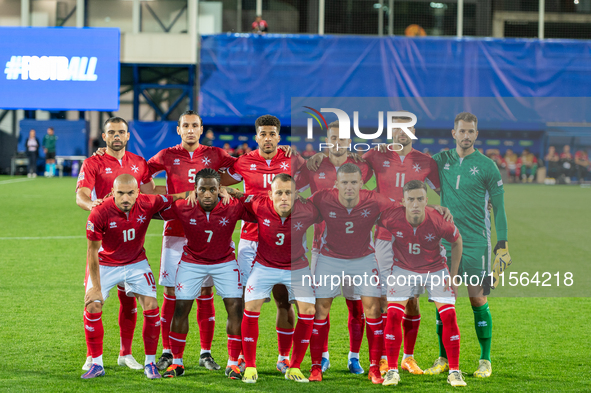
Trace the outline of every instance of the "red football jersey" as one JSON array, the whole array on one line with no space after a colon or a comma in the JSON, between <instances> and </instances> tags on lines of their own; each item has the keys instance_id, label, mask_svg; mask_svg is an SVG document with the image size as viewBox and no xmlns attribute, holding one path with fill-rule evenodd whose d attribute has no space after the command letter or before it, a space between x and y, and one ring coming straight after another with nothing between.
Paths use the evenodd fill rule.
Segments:
<instances>
[{"instance_id":1,"label":"red football jersey","mask_svg":"<svg viewBox=\"0 0 591 393\"><path fill-rule=\"evenodd\" d=\"M425 219L416 229L406 220L406 210L403 206L383 212L378 223L390 231L394 237L393 247L394 255L394 264L406 270L420 273L435 272L447 267L446 260L446 252L441 243L442 238L451 243L457 241L460 234L455 224L446 221L441 214L431 207L426 207Z\"/></svg>"},{"instance_id":2,"label":"red football jersey","mask_svg":"<svg viewBox=\"0 0 591 393\"><path fill-rule=\"evenodd\" d=\"M185 200L177 200L171 208L160 213L164 219L174 219L181 223L187 240L181 260L190 263L212 265L235 260L235 253L232 243L232 237L237 221L242 220L256 221L254 217L249 214L240 200L232 198L229 204L225 205L220 201L211 212L205 212L199 203L193 207Z\"/></svg>"},{"instance_id":3,"label":"red football jersey","mask_svg":"<svg viewBox=\"0 0 591 393\"><path fill-rule=\"evenodd\" d=\"M215 147L201 145L192 153L189 152L180 144L175 146L162 150L148 161L149 170L152 176L165 170L167 183L167 194L174 194L192 190L195 186L195 177L196 173L205 168L210 168L216 170L225 169L231 167L237 158L231 157L225 150ZM164 236L173 236L184 237L183 226L176 220L172 220L165 223Z\"/></svg>"},{"instance_id":4,"label":"red football jersey","mask_svg":"<svg viewBox=\"0 0 591 393\"><path fill-rule=\"evenodd\" d=\"M245 197L245 207L258 220L258 243L257 252L254 262L258 262L264 266L288 270L296 270L309 266L306 256L305 239L307 229L319 219L319 214L315 206L311 203L304 204L296 199L291 214L287 217L280 217L274 209L273 202L267 195ZM292 235L296 236L292 242Z\"/></svg>"},{"instance_id":5,"label":"red football jersey","mask_svg":"<svg viewBox=\"0 0 591 393\"><path fill-rule=\"evenodd\" d=\"M106 198L102 204L92 209L88 218L86 230L88 239L92 241L103 241L99 254L99 264L107 266L119 266L138 262L146 259L144 245L145 235L152 217L156 213L171 206L173 200L171 196L139 194L134 205L129 213L123 213L116 205L113 197Z\"/></svg>"},{"instance_id":6,"label":"red football jersey","mask_svg":"<svg viewBox=\"0 0 591 393\"><path fill-rule=\"evenodd\" d=\"M319 253L326 256L343 259L350 259L361 258L374 252L371 236L373 227L381 212L392 207L399 206L399 204L374 191L360 189L360 201L353 209L346 209L338 200L338 190L334 188L321 190L314 194L310 199L318 209L325 223L326 227L322 237L322 246Z\"/></svg>"},{"instance_id":7,"label":"red football jersey","mask_svg":"<svg viewBox=\"0 0 591 393\"><path fill-rule=\"evenodd\" d=\"M296 187L301 193L309 187L314 195L319 189L328 189L334 187L338 168L333 165L327 156L322 161L317 171L310 171L305 165L296 176ZM362 180L364 184L372 178L373 172L367 163L363 162L357 162L349 157L344 163L352 163L356 165L360 168L362 175ZM314 235L313 248L318 250L321 246L321 239L325 227L324 223L314 224Z\"/></svg>"},{"instance_id":8,"label":"red football jersey","mask_svg":"<svg viewBox=\"0 0 591 393\"><path fill-rule=\"evenodd\" d=\"M375 173L377 186L376 191L385 196L397 201L402 201L403 197L403 185L412 180L419 180L427 183L432 189L440 188L440 182L437 164L433 158L413 148L406 156L401 156L396 152L388 150L385 154L372 149L365 153L363 157L371 167ZM392 237L389 232L378 226L376 229L376 239L392 241Z\"/></svg>"},{"instance_id":9,"label":"red football jersey","mask_svg":"<svg viewBox=\"0 0 591 393\"><path fill-rule=\"evenodd\" d=\"M244 194L251 195L266 195L271 188L271 183L276 174L281 173L286 173L292 175L292 164L297 165L298 161L297 156L286 157L284 151L280 149L277 150L277 154L270 160L266 160L262 157L258 149L239 157L232 167L228 169L228 174L238 181L244 180ZM258 237L257 232L257 224L243 222L241 230L241 238L246 240L257 241Z\"/></svg>"},{"instance_id":10,"label":"red football jersey","mask_svg":"<svg viewBox=\"0 0 591 393\"><path fill-rule=\"evenodd\" d=\"M108 154L92 156L84 160L81 170L78 177L76 191L83 186L92 190L91 200L102 199L106 195L111 192L114 180L121 174L129 174L136 178L139 186L149 183L152 179L145 159L139 156L126 151L121 161Z\"/></svg>"}]
</instances>

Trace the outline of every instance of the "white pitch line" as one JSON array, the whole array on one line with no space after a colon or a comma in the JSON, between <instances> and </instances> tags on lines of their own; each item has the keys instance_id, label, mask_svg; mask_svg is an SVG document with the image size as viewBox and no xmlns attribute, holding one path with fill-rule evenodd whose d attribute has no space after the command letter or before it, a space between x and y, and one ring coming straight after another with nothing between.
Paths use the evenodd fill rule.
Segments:
<instances>
[{"instance_id":1,"label":"white pitch line","mask_svg":"<svg viewBox=\"0 0 591 393\"><path fill-rule=\"evenodd\" d=\"M49 236L45 237L0 237L0 240L52 240L73 239L84 239L87 237L83 236ZM146 234L146 237L160 237L163 235L157 234Z\"/></svg>"},{"instance_id":2,"label":"white pitch line","mask_svg":"<svg viewBox=\"0 0 591 393\"><path fill-rule=\"evenodd\" d=\"M35 179L27 178L23 178L25 179L16 179L0 181L0 184L5 184L21 182L30 181L34 180Z\"/></svg>"}]
</instances>

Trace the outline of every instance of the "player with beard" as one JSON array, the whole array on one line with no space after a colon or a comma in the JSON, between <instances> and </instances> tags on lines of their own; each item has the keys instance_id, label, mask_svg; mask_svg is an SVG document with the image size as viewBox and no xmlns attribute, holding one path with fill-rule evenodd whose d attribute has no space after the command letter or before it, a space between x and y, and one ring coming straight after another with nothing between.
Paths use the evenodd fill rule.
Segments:
<instances>
[{"instance_id":1,"label":"player with beard","mask_svg":"<svg viewBox=\"0 0 591 393\"><path fill-rule=\"evenodd\" d=\"M127 121L119 117L112 117L105 122L102 137L107 145L106 152L103 156L95 155L85 160L83 164L77 181L76 202L82 209L89 211L102 203L104 198L110 193L115 179L121 174L129 174L135 178L142 193L150 194L154 193L155 186L149 171L147 162L141 157L126 151L126 147L130 137ZM144 368L132 357L132 342L137 319L137 307L136 298L132 296L127 296L124 287L117 286L120 303L119 315L120 337L120 352L118 360L119 365L139 370ZM87 358L82 370L90 370L92 359L88 349Z\"/></svg>"},{"instance_id":2,"label":"player with beard","mask_svg":"<svg viewBox=\"0 0 591 393\"><path fill-rule=\"evenodd\" d=\"M248 195L266 195L271 188L271 184L276 174L283 173L292 174L292 170L296 171L302 165L303 161L299 155L290 158L284 151L278 148L278 144L281 139L280 134L281 123L277 117L269 115L263 115L255 121L257 149L240 157L228 171L222 175L222 184L228 185L235 184L244 180L244 193ZM289 295L285 285L276 285L273 289L274 300L277 306L276 331L277 331L279 355L277 365L277 370L285 374L289 366L289 355L291 348L295 322L295 313L289 301ZM257 223L243 223L238 251L238 265L247 280L252 268L258 245L258 234Z\"/></svg>"},{"instance_id":3,"label":"player with beard","mask_svg":"<svg viewBox=\"0 0 591 393\"><path fill-rule=\"evenodd\" d=\"M508 229L504 201L504 190L499 169L493 161L474 148L474 144L478 136L477 124L478 120L476 116L466 111L455 116L453 134L457 148L436 154L433 158L437 162L441 184L441 204L449 208L454 216L455 222L462 235L463 241L463 252L459 270L460 275L468 274L468 293L474 316L474 324L481 351L479 366L473 375L480 378L490 377L492 370L490 354L492 337L492 319L487 300L487 296L497 283L486 276L492 271L496 276L504 270L499 265L500 260L508 266L512 262L508 250ZM424 371L427 374L437 374L449 370L449 365L443 339L442 321L438 312L437 317L437 332L439 337L440 355L431 368ZM495 226L497 237L497 243L493 251L496 255L495 264L491 267L491 217L488 209L489 201L494 211ZM451 252L450 242L442 242L446 248L449 264ZM476 276L480 285L471 285L469 280Z\"/></svg>"},{"instance_id":4,"label":"player with beard","mask_svg":"<svg viewBox=\"0 0 591 393\"><path fill-rule=\"evenodd\" d=\"M376 191L385 196L398 201L403 200L403 186L413 180L425 181L433 190L439 190L440 184L437 163L430 157L412 147L412 139L400 128L395 128L393 132L393 143L389 145L381 145L379 149L372 149L362 156L373 170L375 175L377 184ZM413 374L422 374L423 372L414 359L414 349L418 334L421 318L418 299L418 295L424 292L423 288L417 287L418 293L407 301L403 319L404 341L404 353L401 368ZM394 262L393 245L393 236L389 231L378 225L376 229L376 235L375 250L383 282L390 271ZM384 323L387 317L387 308L386 289L383 285L381 305ZM380 372L384 375L388 369L385 350L380 363ZM412 121L410 117L393 117L394 122L399 124ZM415 127L407 127L415 135Z\"/></svg>"},{"instance_id":5,"label":"player with beard","mask_svg":"<svg viewBox=\"0 0 591 393\"><path fill-rule=\"evenodd\" d=\"M296 175L296 184L300 193L309 188L313 194L322 189L335 187L338 168L347 163L354 163L361 169L363 185L371 178L373 173L366 162L358 162L352 157L348 156L348 148L352 140L339 138L339 124L337 120L329 124L325 141L329 145L328 157L324 156L315 172L305 167ZM354 294L354 288L350 285L343 285L343 296L345 297L348 310L348 323L350 347L348 358L348 368L352 374L362 374L364 370L359 363L359 353L363 337L365 323L362 304L360 296ZM314 274L319 251L321 247L321 240L325 227L324 222L314 225L314 241L311 256L311 269ZM330 366L328 348L325 348L322 355L321 369L324 373ZM327 316L327 329L330 329L330 320Z\"/></svg>"}]
</instances>

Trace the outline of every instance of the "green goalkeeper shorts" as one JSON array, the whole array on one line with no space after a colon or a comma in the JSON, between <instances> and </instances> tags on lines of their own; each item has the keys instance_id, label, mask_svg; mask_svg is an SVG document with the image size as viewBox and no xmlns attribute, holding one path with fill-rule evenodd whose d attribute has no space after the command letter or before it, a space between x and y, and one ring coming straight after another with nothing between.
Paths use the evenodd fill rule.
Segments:
<instances>
[{"instance_id":1,"label":"green goalkeeper shorts","mask_svg":"<svg viewBox=\"0 0 591 393\"><path fill-rule=\"evenodd\" d=\"M463 242L463 248L462 257L459 268L458 274L464 276L465 272L468 280L469 285L472 278L472 284L480 285L485 277L489 275L492 269L491 250L491 244L488 242ZM448 266L451 273L451 246L447 241L445 245ZM484 285L485 289L488 285Z\"/></svg>"}]
</instances>

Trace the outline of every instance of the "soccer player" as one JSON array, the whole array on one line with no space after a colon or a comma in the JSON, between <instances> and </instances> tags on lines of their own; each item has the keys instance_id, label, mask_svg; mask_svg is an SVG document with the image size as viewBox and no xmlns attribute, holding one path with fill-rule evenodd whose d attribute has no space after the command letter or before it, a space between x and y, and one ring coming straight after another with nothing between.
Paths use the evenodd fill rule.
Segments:
<instances>
[{"instance_id":1,"label":"soccer player","mask_svg":"<svg viewBox=\"0 0 591 393\"><path fill-rule=\"evenodd\" d=\"M280 173L292 174L292 167L295 172L303 164L300 156L290 157L282 150L278 148L281 124L277 117L269 115L263 115L255 121L256 135L256 141L259 148L238 158L234 165L222 175L222 184L227 185L235 184L244 179L244 193L248 195L264 195L270 190L273 178ZM279 355L277 365L277 370L285 374L289 366L289 355L291 348L294 331L295 315L293 308L289 302L288 292L284 285L276 285L273 290L274 299L277 306L276 331L277 331ZM238 263L247 280L253 265L258 243L257 224L243 222L238 250Z\"/></svg>"},{"instance_id":2,"label":"soccer player","mask_svg":"<svg viewBox=\"0 0 591 393\"><path fill-rule=\"evenodd\" d=\"M162 150L148 161L149 170L152 176L165 170L167 180L166 193L173 194L195 189L195 174L206 167L216 171L230 167L237 160L218 147L205 146L198 142L203 130L202 120L196 112L189 110L180 115L178 122L177 131L182 140L181 144ZM181 222L177 220L170 220L165 223L163 236L159 284L165 287L163 297L161 325L163 352L157 364L159 370L165 370L172 364L173 358L169 336L170 327L175 309L175 277L183 249L187 243ZM197 320L199 328L201 350L199 365L210 370L219 370L220 366L215 361L211 354L211 348L214 335L215 323L215 312L212 285L212 277L207 277L200 287L201 291L196 299L197 305Z\"/></svg>"},{"instance_id":3,"label":"soccer player","mask_svg":"<svg viewBox=\"0 0 591 393\"><path fill-rule=\"evenodd\" d=\"M141 157L126 151L126 146L130 137L127 122L119 117L111 117L104 124L102 136L107 145L106 154L93 156L85 160L78 177L76 193L76 203L83 209L89 211L102 203L104 198L111 192L114 180L121 174L131 174L140 186L140 191L144 193L153 194L155 187L154 183L150 175L146 161ZM137 316L137 305L135 297L128 297L124 287L118 286L118 296L120 303L119 315L120 337L120 352L118 360L119 365L141 370L143 366L132 357L132 345ZM82 370L89 370L92 359L88 351L87 358Z\"/></svg>"},{"instance_id":4,"label":"soccer player","mask_svg":"<svg viewBox=\"0 0 591 393\"><path fill-rule=\"evenodd\" d=\"M329 144L328 157L324 157L320 163L317 170L313 171L304 166L296 176L296 184L300 193L310 187L312 195L321 189L334 187L336 183L337 171L341 166L347 163L355 163L360 168L362 175L362 183L365 184L372 176L373 172L366 162L355 162L354 158L348 156L348 149L352 139L339 139L339 124L337 120L329 124L325 141ZM359 362L359 353L363 337L365 321L364 322L363 308L360 297L354 294L354 289L352 285L344 284L343 291L349 313L348 318L348 323L350 346L350 351L348 357L348 369L355 374L362 374L364 371ZM325 225L322 223L314 225L314 241L312 251L311 269L314 273ZM324 347L321 364L322 372L326 372L330 365L328 349ZM330 320L328 316L326 329L330 330Z\"/></svg>"},{"instance_id":5,"label":"soccer player","mask_svg":"<svg viewBox=\"0 0 591 393\"><path fill-rule=\"evenodd\" d=\"M228 337L228 353L229 357L225 373L230 379L241 379L242 375L237 365L242 347L241 332L243 282L235 256L232 237L237 221L245 219L253 220L239 199L233 199L226 206L219 200L220 186L220 174L212 168L205 168L197 172L194 179L198 203L194 208L186 201L178 201L169 209L160 214L165 219L176 219L183 229L187 242L184 246L175 275L176 303L169 336L173 359L172 364L162 376L167 377L176 377L184 374L183 353L189 328L188 317L194 300L201 292L201 287L208 278L212 278L218 293L223 299L228 316L226 329Z\"/></svg>"},{"instance_id":6,"label":"soccer player","mask_svg":"<svg viewBox=\"0 0 591 393\"><path fill-rule=\"evenodd\" d=\"M488 378L492 372L490 353L492 336L492 318L487 301L487 296L490 292L490 277L486 276L491 273L491 228L490 213L487 207L490 200L494 211L497 243L493 251L502 250L508 252L507 234L508 230L504 202L504 189L499 170L494 162L474 148L474 143L478 136L477 117L470 113L464 112L456 115L452 135L456 141L456 149L438 153L433 157L437 163L441 184L441 204L449 208L454 218L455 223L463 236L463 252L459 270L459 274L467 273L468 281L468 293L474 316L474 322L476 333L481 349L479 367L474 373L475 377ZM438 312L437 321L437 330L440 346L440 355L431 368L425 371L426 374L437 374L445 371L449 368L448 359L443 341L443 329ZM449 260L450 244L444 241Z\"/></svg>"},{"instance_id":7,"label":"soccer player","mask_svg":"<svg viewBox=\"0 0 591 393\"><path fill-rule=\"evenodd\" d=\"M426 287L429 293L429 301L434 302L442 318L442 331L443 342L449 356L449 371L448 382L453 386L466 386L459 368L460 336L455 309L455 294L445 257L441 255L441 239L447 240L451 245L451 278L457 274L462 254L462 237L453 222L448 222L435 210L427 207L427 186L420 180L411 180L404 185L403 207L387 210L381 216L379 222L380 226L390 231L395 239L393 243L394 263L387 279L388 302L387 321L384 332L388 366L388 371L384 379L383 385L398 385L400 378L398 371L398 361L402 338L401 322L403 323L405 305L409 299L415 299L417 287Z\"/></svg>"},{"instance_id":8,"label":"soccer player","mask_svg":"<svg viewBox=\"0 0 591 393\"><path fill-rule=\"evenodd\" d=\"M372 149L362 156L372 169L375 175L377 184L376 191L383 195L398 201L403 200L403 186L410 181L415 180L426 182L433 190L439 190L440 184L437 163L430 157L412 147L412 139L401 128L393 129L393 143L389 145L382 145L380 150ZM403 318L404 342L404 353L401 368L406 370L413 374L419 374L423 373L413 356L421 319L418 299L413 297L406 302L405 314ZM394 259L392 244L394 238L391 233L378 225L376 229L375 251L383 281L384 282L391 269ZM386 286L382 290L382 317L385 321L387 314ZM383 375L388 369L385 352L380 362L380 370ZM393 122L398 123L411 122L409 117L394 117ZM417 287L418 295L424 292L423 288ZM415 135L415 127L407 127Z\"/></svg>"},{"instance_id":9,"label":"soccer player","mask_svg":"<svg viewBox=\"0 0 591 393\"><path fill-rule=\"evenodd\" d=\"M156 287L154 278L147 260L144 245L145 236L151 217L157 212L170 206L174 199L170 196L160 196L140 194L137 180L129 174L122 174L115 179L112 190L113 196L105 199L101 205L94 208L89 215L86 228L88 242L87 263L89 276L86 285L84 321L86 342L92 357L92 366L81 378L89 379L105 375L102 358L104 330L102 320L102 305L109 295L110 290L117 285L124 288L125 294L137 297L144 311L143 337L145 352L144 374L150 379L161 378L155 365L155 359L159 336L159 311L156 296Z\"/></svg>"},{"instance_id":10,"label":"soccer player","mask_svg":"<svg viewBox=\"0 0 591 393\"><path fill-rule=\"evenodd\" d=\"M56 147L56 142L58 138L54 133L53 127L49 127L47 130L47 134L43 137L42 144L46 156L45 177L51 177L55 176L55 171L56 163L55 165Z\"/></svg>"},{"instance_id":11,"label":"soccer player","mask_svg":"<svg viewBox=\"0 0 591 393\"><path fill-rule=\"evenodd\" d=\"M254 265L246 284L245 307L242 325L243 348L246 364L243 381L247 383L255 383L258 378L256 367L256 354L259 331L258 321L263 303L270 301L270 295L275 285L285 285L289 294L289 301L296 303L298 310L298 320L294 335L292 357L290 366L284 378L299 382L309 382L299 369L308 347L312 333L315 309L314 291L310 284L304 285L303 277L311 278L311 273L305 253L304 245L307 228L318 221L319 215L314 205L295 200L295 183L290 175L281 172L272 180L269 195L248 196L245 201L245 206L258 221L258 246Z\"/></svg>"},{"instance_id":12,"label":"soccer player","mask_svg":"<svg viewBox=\"0 0 591 393\"><path fill-rule=\"evenodd\" d=\"M340 294L340 285L334 287L328 282L322 283L322 277L335 276L365 277L365 282L360 285L355 283L355 294L360 295L365 313L366 327L370 358L369 378L375 385L383 382L378 366L382 352L383 338L383 329L380 308L381 289L379 285L379 270L371 242L371 231L381 211L396 205L388 198L375 192L361 189L363 182L361 170L356 164L348 163L341 166L337 172L336 188L318 191L310 199L318 209L325 222L326 227L314 275L316 290L316 311L314 323L316 332L313 332L311 346L312 365L310 381L322 381L321 361L323 348L328 340L328 330L326 326L326 320L334 298Z\"/></svg>"}]
</instances>

